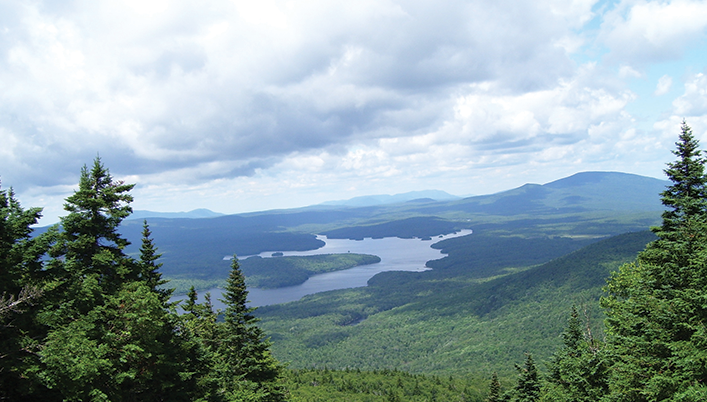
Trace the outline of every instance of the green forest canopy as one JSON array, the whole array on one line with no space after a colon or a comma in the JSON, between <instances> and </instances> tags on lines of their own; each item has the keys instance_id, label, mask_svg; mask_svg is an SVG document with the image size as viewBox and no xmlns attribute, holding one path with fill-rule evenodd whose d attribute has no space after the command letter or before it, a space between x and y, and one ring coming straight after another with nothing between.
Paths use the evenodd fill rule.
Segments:
<instances>
[{"instance_id":1,"label":"green forest canopy","mask_svg":"<svg viewBox=\"0 0 707 402\"><path fill-rule=\"evenodd\" d=\"M139 257L129 257L124 251L128 243L116 230L131 211L131 185L113 179L97 157L91 169L83 167L78 190L65 201L66 215L58 226L37 237L30 236L41 212L37 207L24 211L11 190L0 190L0 397L12 400L229 400L278 401L288 397L282 381L282 366L271 356L269 343L246 303L246 282L237 260L233 259L226 287L224 319L219 321L209 300L196 304L196 292L191 291L182 315L177 315L160 274L159 254L145 223ZM661 225L653 230L657 237L635 259L610 276L601 305L607 316L604 341L587 332L576 310L571 313L560 348L548 363L548 375L541 376L530 353L518 368L517 384L504 391L495 376L487 400L528 401L542 400L611 401L707 400L707 292L707 178L704 171L705 161L690 128L683 122L674 154L678 158L665 169L671 183L661 195L665 208ZM450 379L449 389L458 386ZM389 393L389 400L401 396Z\"/></svg>"},{"instance_id":2,"label":"green forest canopy","mask_svg":"<svg viewBox=\"0 0 707 402\"><path fill-rule=\"evenodd\" d=\"M131 211L131 185L115 180L97 157L91 169L83 167L77 192L66 199L65 209L68 213L57 226L37 237L31 237L32 227L40 217L40 209L23 210L11 190L0 191L0 368L0 399L56 401L198 400L209 401L284 401L286 393L280 382L282 367L270 354L270 345L245 302L247 291L237 260L233 260L226 286L224 321L218 321L210 303L196 304L194 295L183 307L185 314L177 315L174 304L168 301L172 291L163 289L157 250L145 223L139 258L130 257L123 252L128 243L116 230Z\"/></svg>"}]
</instances>

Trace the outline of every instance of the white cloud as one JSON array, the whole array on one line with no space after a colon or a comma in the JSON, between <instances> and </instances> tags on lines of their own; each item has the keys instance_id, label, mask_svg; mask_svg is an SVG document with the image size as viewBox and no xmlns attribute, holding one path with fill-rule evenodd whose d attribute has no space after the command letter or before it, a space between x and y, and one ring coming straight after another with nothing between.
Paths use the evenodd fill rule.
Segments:
<instances>
[{"instance_id":1,"label":"white cloud","mask_svg":"<svg viewBox=\"0 0 707 402\"><path fill-rule=\"evenodd\" d=\"M538 8L533 2L519 3L511 10L496 3L451 1L442 5L419 2L300 2L268 1L255 4L208 1L202 4L156 2L141 8L134 3L68 3L59 8L36 3L14 7L21 17L6 23L4 66L0 73L4 87L0 107L38 130L36 136L24 138L35 145L49 144L35 160L88 159L97 152L125 163L117 168L133 174L142 169L163 170L188 163L197 168L209 160L283 157L292 152L336 145L357 138L411 134L436 125L450 89L481 79L504 80L514 91L551 85L556 76L569 73L567 58L554 44L568 36L567 27L576 27L590 15L591 2L554 3ZM2 166L18 172L17 180L36 180L29 171L22 174L17 166ZM8 128L27 131L8 122ZM415 114L417 129L408 118Z\"/></svg>"},{"instance_id":2,"label":"white cloud","mask_svg":"<svg viewBox=\"0 0 707 402\"><path fill-rule=\"evenodd\" d=\"M659 96L663 95L669 92L672 87L672 83L673 83L672 79L673 78L668 75L663 75L659 80L656 87L654 94L654 95Z\"/></svg>"},{"instance_id":3,"label":"white cloud","mask_svg":"<svg viewBox=\"0 0 707 402\"><path fill-rule=\"evenodd\" d=\"M147 5L137 2L5 2L0 8L0 141L0 173L4 182L35 196L44 188L74 184L81 164L88 163L98 152L114 174L140 183L136 191L155 205L172 205L168 198L207 197L212 208L231 213L257 197L271 197L272 202L252 202L263 207L319 196L338 191L402 192L421 187L451 186L447 191L465 194L489 190L506 188L539 173L555 176L588 167L619 170L622 158L634 167L655 158L657 139L635 127L625 109L635 98L625 82L645 75L641 62L675 57L704 32L703 3L684 1L661 3L626 1L607 11L591 0L516 1L511 4L489 0L428 2L419 0L303 1L268 0L255 3L208 0L199 3L155 1ZM675 108L696 113L701 109L698 78ZM598 35L583 31L586 24L596 18L604 20ZM603 45L610 47L607 60L591 53ZM663 79L655 94L671 87ZM689 14L684 24L676 15ZM525 177L512 170L528 171Z\"/></svg>"},{"instance_id":4,"label":"white cloud","mask_svg":"<svg viewBox=\"0 0 707 402\"><path fill-rule=\"evenodd\" d=\"M688 117L695 117L707 114L707 75L700 73L689 77L685 84L685 92L673 102L674 109L674 113L679 116Z\"/></svg>"},{"instance_id":5,"label":"white cloud","mask_svg":"<svg viewBox=\"0 0 707 402\"><path fill-rule=\"evenodd\" d=\"M689 76L686 81L684 93L676 98L672 103L673 109L669 117L665 119L658 121L654 124L654 128L660 133L664 142L669 143L675 142L679 133L679 128L683 118L693 130L696 138L700 139L703 145L707 142L707 75L701 73Z\"/></svg>"},{"instance_id":6,"label":"white cloud","mask_svg":"<svg viewBox=\"0 0 707 402\"><path fill-rule=\"evenodd\" d=\"M707 3L700 1L682 0L666 1L623 0L616 5L614 9L605 14L601 29L601 38L610 50L609 58L631 64L639 64L651 61L673 60L681 56L688 44L704 38L707 25Z\"/></svg>"},{"instance_id":7,"label":"white cloud","mask_svg":"<svg viewBox=\"0 0 707 402\"><path fill-rule=\"evenodd\" d=\"M622 65L619 69L619 77L624 78L622 79L631 78L642 78L644 75L640 72L630 66L626 65Z\"/></svg>"}]
</instances>

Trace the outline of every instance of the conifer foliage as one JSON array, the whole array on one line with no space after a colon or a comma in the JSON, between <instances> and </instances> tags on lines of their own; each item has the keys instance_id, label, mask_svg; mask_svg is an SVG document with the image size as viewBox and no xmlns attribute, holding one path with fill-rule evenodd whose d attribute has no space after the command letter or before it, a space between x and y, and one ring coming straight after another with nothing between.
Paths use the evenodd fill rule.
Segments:
<instances>
[{"instance_id":1,"label":"conifer foliage","mask_svg":"<svg viewBox=\"0 0 707 402\"><path fill-rule=\"evenodd\" d=\"M221 385L227 393L236 396L242 393L255 393L261 401L276 402L284 400L284 392L277 383L281 373L281 367L269 352L270 345L261 329L256 325L258 321L256 317L252 315L254 308L247 307L247 291L244 276L239 267L238 260L234 254L231 265L231 269L225 290L223 302L226 306L224 313L224 321L220 326L219 354L222 360Z\"/></svg>"},{"instance_id":2,"label":"conifer foliage","mask_svg":"<svg viewBox=\"0 0 707 402\"><path fill-rule=\"evenodd\" d=\"M707 184L704 169L705 161L690 128L683 122L674 154L678 157L665 171L672 183L662 194L662 200L667 209L664 213L662 225L654 230L659 239L647 246L634 263L623 266L609 281L607 287L609 295L601 301L606 309L609 347L614 360L610 385L610 400L623 401L680 400L707 400L707 291Z\"/></svg>"},{"instance_id":3,"label":"conifer foliage","mask_svg":"<svg viewBox=\"0 0 707 402\"><path fill-rule=\"evenodd\" d=\"M603 343L593 338L590 331L583 330L583 323L576 308L573 305L567 327L562 335L563 347L556 352L548 364L548 378L545 392L550 397L545 400L588 402L599 401L608 391L608 383L609 363Z\"/></svg>"},{"instance_id":4,"label":"conifer foliage","mask_svg":"<svg viewBox=\"0 0 707 402\"><path fill-rule=\"evenodd\" d=\"M195 291L185 307L185 314L179 316L159 271L159 254L145 221L139 259L135 259L124 252L128 242L118 231L121 222L132 212L130 191L134 185L115 180L97 157L91 169L83 167L77 191L66 200L65 209L68 213L57 227L38 237L31 237L31 227L39 218L40 209L22 210L11 191L0 191L0 385L0 399L62 401L284 401L284 394L277 385L280 366L269 354L269 346L245 304L245 285L239 286L238 277L229 283L226 323L218 323L211 304L197 304Z\"/></svg>"},{"instance_id":5,"label":"conifer foliage","mask_svg":"<svg viewBox=\"0 0 707 402\"><path fill-rule=\"evenodd\" d=\"M624 265L610 277L605 288L606 294L600 302L606 313L605 328L606 340L601 342L592 338L590 332L583 330L577 311L573 309L566 329L562 336L564 344L548 363L548 375L541 379L540 401L646 402L651 401L707 401L707 179L704 158L690 127L683 121L674 153L676 160L668 164L665 172L671 183L661 195L665 208L661 226L652 228L658 239L647 245L634 262ZM526 369L522 371L515 389L503 394L505 400L531 400L535 396L527 360ZM498 386L492 383L493 396Z\"/></svg>"},{"instance_id":6,"label":"conifer foliage","mask_svg":"<svg viewBox=\"0 0 707 402\"><path fill-rule=\"evenodd\" d=\"M515 388L515 391L511 400L515 402L535 402L539 400L540 396L540 380L538 372L531 354L527 354L525 364L522 366L515 366L519 374L518 382Z\"/></svg>"},{"instance_id":7,"label":"conifer foliage","mask_svg":"<svg viewBox=\"0 0 707 402\"><path fill-rule=\"evenodd\" d=\"M38 302L42 296L41 282L43 275L41 258L49 245L51 233L33 238L31 226L37 223L41 215L41 208L23 209L12 190L0 190L0 399L21 399L21 395L30 392L33 387L33 382L28 380L28 372L32 372L36 362L34 358L37 347L35 339L42 336L43 329L35 323Z\"/></svg>"},{"instance_id":8,"label":"conifer foliage","mask_svg":"<svg viewBox=\"0 0 707 402\"><path fill-rule=\"evenodd\" d=\"M491 380L489 388L489 392L485 402L500 402L503 400L502 398L500 380L499 382L498 376L496 372L494 372Z\"/></svg>"}]
</instances>

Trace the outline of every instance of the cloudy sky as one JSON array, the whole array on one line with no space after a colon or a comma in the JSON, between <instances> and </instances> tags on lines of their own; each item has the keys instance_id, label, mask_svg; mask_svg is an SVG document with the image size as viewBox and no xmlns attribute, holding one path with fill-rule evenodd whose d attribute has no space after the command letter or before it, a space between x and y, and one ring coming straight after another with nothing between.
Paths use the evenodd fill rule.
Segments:
<instances>
[{"instance_id":1,"label":"cloudy sky","mask_svg":"<svg viewBox=\"0 0 707 402\"><path fill-rule=\"evenodd\" d=\"M136 184L134 209L181 212L201 207L229 213L302 206L363 195L438 189L457 195L487 194L529 183L544 183L582 171L620 171L661 178L684 117L705 145L707 138L707 1L483 0L430 0L166 1L161 0L81 1L1 0L0 5L0 176L3 188L13 187L24 207L45 206L46 224L61 216L63 199L75 189L81 167L99 155L114 177Z\"/></svg>"}]
</instances>

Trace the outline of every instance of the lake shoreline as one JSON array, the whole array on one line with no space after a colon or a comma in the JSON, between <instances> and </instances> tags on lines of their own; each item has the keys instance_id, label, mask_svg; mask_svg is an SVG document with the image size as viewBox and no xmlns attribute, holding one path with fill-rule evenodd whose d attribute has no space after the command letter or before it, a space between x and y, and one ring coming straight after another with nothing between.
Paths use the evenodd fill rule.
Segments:
<instances>
[{"instance_id":1,"label":"lake shoreline","mask_svg":"<svg viewBox=\"0 0 707 402\"><path fill-rule=\"evenodd\" d=\"M445 257L440 250L430 247L439 240L469 235L473 232L468 229L428 239L411 238L403 239L395 237L383 238L366 238L362 240L338 239L329 239L322 235L316 236L327 243L317 250L301 251L287 251L271 250L256 255L271 259L273 253L280 253L284 256L354 253L377 255L381 258L381 262L312 276L300 285L271 289L249 288L249 306L254 307L296 301L307 295L334 290L367 286L367 281L378 273L392 271L422 272L432 269L425 266L428 261ZM199 294L202 300L204 293L211 293L215 308L224 308L218 300L223 289L213 288ZM184 300L186 295L174 296L173 300ZM243 259L250 257L245 255Z\"/></svg>"}]
</instances>

